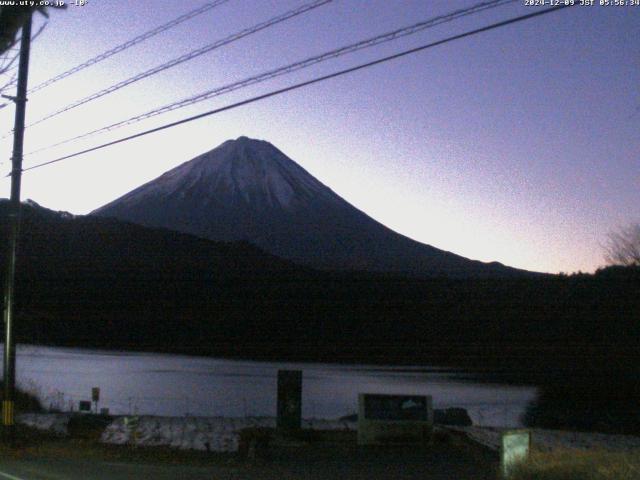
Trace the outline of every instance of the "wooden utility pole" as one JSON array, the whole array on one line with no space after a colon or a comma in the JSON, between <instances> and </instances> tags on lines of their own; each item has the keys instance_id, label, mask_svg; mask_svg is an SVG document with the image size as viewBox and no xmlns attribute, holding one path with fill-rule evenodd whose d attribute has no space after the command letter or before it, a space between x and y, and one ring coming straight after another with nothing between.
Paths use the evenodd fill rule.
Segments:
<instances>
[{"instance_id":1,"label":"wooden utility pole","mask_svg":"<svg viewBox=\"0 0 640 480\"><path fill-rule=\"evenodd\" d=\"M7 256L4 298L4 315L5 331L4 354L4 378L2 412L2 416L5 438L11 443L14 439L15 432L14 419L15 392L15 356L14 333L14 295L16 256L20 226L20 212L21 208L20 197L22 166L27 86L30 46L32 14L29 13L22 28L17 90L15 101L16 106L11 178L11 194L9 206L9 239Z\"/></svg>"}]
</instances>

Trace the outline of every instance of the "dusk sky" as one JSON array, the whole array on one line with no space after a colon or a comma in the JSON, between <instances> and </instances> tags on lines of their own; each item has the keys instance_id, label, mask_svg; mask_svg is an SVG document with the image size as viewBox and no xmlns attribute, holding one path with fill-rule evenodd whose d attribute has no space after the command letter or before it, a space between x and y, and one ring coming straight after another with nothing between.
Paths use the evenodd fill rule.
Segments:
<instances>
[{"instance_id":1,"label":"dusk sky","mask_svg":"<svg viewBox=\"0 0 640 480\"><path fill-rule=\"evenodd\" d=\"M270 142L342 197L391 229L421 242L468 257L537 271L554 272L592 271L604 264L602 246L609 231L640 220L640 6L598 6L578 6L442 45L383 64L46 167L24 173L22 195L52 209L85 214L224 141L244 135ZM25 153L184 98L371 37L479 3L475 1L415 0L337 0L26 129ZM29 96L27 124L87 95L308 2L301 0L233 0ZM86 4L52 12L44 32L33 42L29 86L36 85L92 57L204 4L204 0L88 0ZM292 84L538 9L521 0L408 36L109 132L25 157L25 167ZM0 141L3 174L10 172L11 138ZM13 128L13 106L0 109L1 134ZM9 196L9 179L2 178L0 196ZM37 14L34 31L46 20Z\"/></svg>"}]
</instances>

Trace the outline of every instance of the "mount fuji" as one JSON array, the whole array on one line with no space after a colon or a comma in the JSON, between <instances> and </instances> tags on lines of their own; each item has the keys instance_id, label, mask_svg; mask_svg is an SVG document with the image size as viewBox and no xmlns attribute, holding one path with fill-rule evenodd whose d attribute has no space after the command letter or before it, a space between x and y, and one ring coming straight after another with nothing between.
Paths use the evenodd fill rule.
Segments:
<instances>
[{"instance_id":1,"label":"mount fuji","mask_svg":"<svg viewBox=\"0 0 640 480\"><path fill-rule=\"evenodd\" d=\"M487 263L472 260L420 243L391 230L351 205L268 142L241 137L229 141L169 171L95 211L93 215L111 217L151 227L161 227L218 241L247 241L274 255L305 265L324 270L373 271L425 276L470 277L509 276L532 273L507 267L497 262Z\"/></svg>"}]
</instances>

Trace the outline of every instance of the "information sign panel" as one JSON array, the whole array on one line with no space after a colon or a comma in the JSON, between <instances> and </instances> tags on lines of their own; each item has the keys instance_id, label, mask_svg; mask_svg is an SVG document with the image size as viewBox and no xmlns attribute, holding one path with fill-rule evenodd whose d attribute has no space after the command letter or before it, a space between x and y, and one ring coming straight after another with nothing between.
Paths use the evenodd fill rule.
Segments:
<instances>
[{"instance_id":1,"label":"information sign panel","mask_svg":"<svg viewBox=\"0 0 640 480\"><path fill-rule=\"evenodd\" d=\"M430 441L433 424L432 396L409 395L360 394L359 399L358 430L358 443L362 445L405 444L424 443Z\"/></svg>"},{"instance_id":2,"label":"information sign panel","mask_svg":"<svg viewBox=\"0 0 640 480\"><path fill-rule=\"evenodd\" d=\"M403 420L428 421L427 396L381 395L369 394L365 396L364 401L365 418L371 420Z\"/></svg>"}]
</instances>

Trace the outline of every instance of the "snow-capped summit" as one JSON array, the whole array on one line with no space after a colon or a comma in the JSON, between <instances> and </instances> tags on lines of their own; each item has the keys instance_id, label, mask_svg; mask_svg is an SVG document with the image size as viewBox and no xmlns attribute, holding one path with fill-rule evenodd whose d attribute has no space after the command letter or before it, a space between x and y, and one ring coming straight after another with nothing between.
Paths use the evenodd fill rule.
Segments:
<instances>
[{"instance_id":1,"label":"snow-capped summit","mask_svg":"<svg viewBox=\"0 0 640 480\"><path fill-rule=\"evenodd\" d=\"M177 195L181 198L197 196L202 203L247 204L259 209L273 208L288 209L300 208L317 196L332 196L332 192L271 144L265 141L253 140L245 137L225 142L217 148L199 156L164 174L155 181L144 186L121 199L128 204L137 203L149 195Z\"/></svg>"},{"instance_id":2,"label":"snow-capped summit","mask_svg":"<svg viewBox=\"0 0 640 480\"><path fill-rule=\"evenodd\" d=\"M382 271L429 275L477 276L514 274L518 271L496 263L487 264L467 259L412 240L392 231L349 204L270 143L243 137L229 141L165 173L161 176L93 212L97 215L114 217L148 226L163 227L219 241L246 240L275 255L321 269Z\"/></svg>"}]
</instances>

